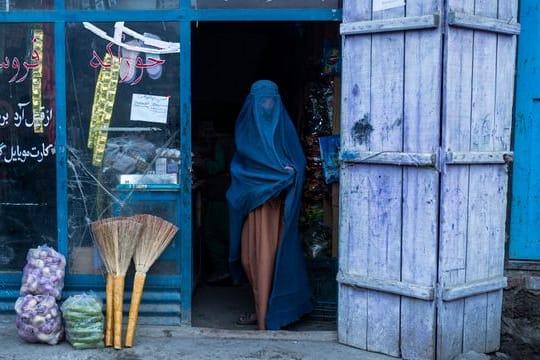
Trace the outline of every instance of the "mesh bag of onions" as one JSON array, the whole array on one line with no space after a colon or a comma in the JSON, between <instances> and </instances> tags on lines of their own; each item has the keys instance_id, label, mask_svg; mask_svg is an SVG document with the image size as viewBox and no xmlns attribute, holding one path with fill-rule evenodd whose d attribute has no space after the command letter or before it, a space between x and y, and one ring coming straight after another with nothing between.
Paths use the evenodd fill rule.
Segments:
<instances>
[{"instance_id":1,"label":"mesh bag of onions","mask_svg":"<svg viewBox=\"0 0 540 360\"><path fill-rule=\"evenodd\" d=\"M34 249L29 249L27 256L27 262L23 270L22 285L20 291L21 296L29 294L34 295L49 295L59 300L61 295L64 284L65 269L66 261L64 256L48 246L44 245Z\"/></svg>"},{"instance_id":2,"label":"mesh bag of onions","mask_svg":"<svg viewBox=\"0 0 540 360\"><path fill-rule=\"evenodd\" d=\"M19 336L24 340L28 342L35 343L39 342L54 345L58 343L63 338L63 333L62 318L54 297L49 295L26 295L17 299L15 306L15 310L17 315L16 322Z\"/></svg>"}]
</instances>

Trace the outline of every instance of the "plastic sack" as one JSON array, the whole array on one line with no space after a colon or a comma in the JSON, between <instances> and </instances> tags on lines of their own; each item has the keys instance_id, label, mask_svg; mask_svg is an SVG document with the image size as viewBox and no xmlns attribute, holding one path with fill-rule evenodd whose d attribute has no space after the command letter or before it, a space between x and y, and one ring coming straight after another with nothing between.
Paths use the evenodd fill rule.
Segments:
<instances>
[{"instance_id":1,"label":"plastic sack","mask_svg":"<svg viewBox=\"0 0 540 360\"><path fill-rule=\"evenodd\" d=\"M309 258L317 258L324 257L328 256L328 252L330 248L331 230L329 227L323 224L313 224L304 234L304 249L305 255Z\"/></svg>"},{"instance_id":2,"label":"plastic sack","mask_svg":"<svg viewBox=\"0 0 540 360\"><path fill-rule=\"evenodd\" d=\"M331 136L325 136L319 138L320 148L322 163L323 172L326 184L330 184L339 181L339 162L340 140L340 135L333 135Z\"/></svg>"},{"instance_id":3,"label":"plastic sack","mask_svg":"<svg viewBox=\"0 0 540 360\"><path fill-rule=\"evenodd\" d=\"M110 138L107 142L104 157L104 171L112 169L121 174L128 174L136 172L142 173L146 171L149 163L150 163L155 155L156 147L150 142L141 137L131 136L124 136L120 137Z\"/></svg>"},{"instance_id":4,"label":"plastic sack","mask_svg":"<svg viewBox=\"0 0 540 360\"><path fill-rule=\"evenodd\" d=\"M34 249L29 249L27 256L27 262L23 270L22 285L20 291L21 296L29 294L34 295L50 295L57 299L60 299L64 283L65 268L66 262L64 256L48 246L44 245Z\"/></svg>"},{"instance_id":5,"label":"plastic sack","mask_svg":"<svg viewBox=\"0 0 540 360\"><path fill-rule=\"evenodd\" d=\"M104 346L103 341L103 334L104 330L103 326L104 318L102 310L102 302L94 294L79 294L71 296L65 300L61 307L65 325L66 338L74 348L78 349L99 348Z\"/></svg>"},{"instance_id":6,"label":"plastic sack","mask_svg":"<svg viewBox=\"0 0 540 360\"><path fill-rule=\"evenodd\" d=\"M26 295L23 297L19 297L15 304L15 310L17 315L16 319L16 323L19 335L24 341L32 343L44 343L54 345L58 343L63 338L63 333L62 318L54 297L49 295Z\"/></svg>"},{"instance_id":7,"label":"plastic sack","mask_svg":"<svg viewBox=\"0 0 540 360\"><path fill-rule=\"evenodd\" d=\"M341 69L341 56L339 46L340 45L328 43L325 44L323 49L322 64L322 69L321 76L333 76L339 74Z\"/></svg>"}]
</instances>

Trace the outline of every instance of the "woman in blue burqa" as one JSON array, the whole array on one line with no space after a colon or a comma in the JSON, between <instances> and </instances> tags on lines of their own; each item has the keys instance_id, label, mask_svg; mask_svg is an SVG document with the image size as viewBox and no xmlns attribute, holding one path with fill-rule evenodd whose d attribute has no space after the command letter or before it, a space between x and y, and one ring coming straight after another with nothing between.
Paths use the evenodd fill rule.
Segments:
<instances>
[{"instance_id":1,"label":"woman in blue burqa","mask_svg":"<svg viewBox=\"0 0 540 360\"><path fill-rule=\"evenodd\" d=\"M230 212L230 251L229 258L233 277L238 280L244 270L253 290L256 314L242 314L238 322L242 324L257 323L260 330L276 330L295 321L312 310L312 293L308 283L306 267L298 232L298 224L304 172L306 162L297 133L290 118L283 105L276 84L267 80L260 80L253 84L236 122L235 136L236 152L231 163L231 185L227 193Z\"/></svg>"}]
</instances>

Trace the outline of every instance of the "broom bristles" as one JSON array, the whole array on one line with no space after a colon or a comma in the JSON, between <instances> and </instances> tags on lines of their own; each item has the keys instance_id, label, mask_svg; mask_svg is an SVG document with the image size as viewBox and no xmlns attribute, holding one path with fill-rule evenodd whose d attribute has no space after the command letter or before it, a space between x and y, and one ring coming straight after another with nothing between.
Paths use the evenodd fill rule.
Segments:
<instances>
[{"instance_id":1,"label":"broom bristles","mask_svg":"<svg viewBox=\"0 0 540 360\"><path fill-rule=\"evenodd\" d=\"M94 234L94 239L105 266L108 272L117 275L125 275L129 267L135 248L139 239L142 228L142 224L126 217L117 217L98 220L91 224L92 231Z\"/></svg>"},{"instance_id":2,"label":"broom bristles","mask_svg":"<svg viewBox=\"0 0 540 360\"><path fill-rule=\"evenodd\" d=\"M140 237L140 233L142 229L142 224L138 223L138 222L126 219L123 219L115 222L114 236L116 238L114 243L115 247L115 254L116 254L114 266L112 270L115 275L125 275L128 269L136 247Z\"/></svg>"},{"instance_id":3,"label":"broom bristles","mask_svg":"<svg viewBox=\"0 0 540 360\"><path fill-rule=\"evenodd\" d=\"M137 215L132 217L134 220L143 224L143 228L141 232L140 239L135 249L135 252L133 258L136 272L146 273L170 243L178 231L178 227L171 223L159 217L151 215L145 214L143 215Z\"/></svg>"},{"instance_id":4,"label":"broom bristles","mask_svg":"<svg viewBox=\"0 0 540 360\"><path fill-rule=\"evenodd\" d=\"M111 222L114 218L108 218L95 221L96 222L91 223L91 228L94 242L97 248L107 272L112 273L112 267L115 261L113 240L110 234L110 229L107 224Z\"/></svg>"}]
</instances>

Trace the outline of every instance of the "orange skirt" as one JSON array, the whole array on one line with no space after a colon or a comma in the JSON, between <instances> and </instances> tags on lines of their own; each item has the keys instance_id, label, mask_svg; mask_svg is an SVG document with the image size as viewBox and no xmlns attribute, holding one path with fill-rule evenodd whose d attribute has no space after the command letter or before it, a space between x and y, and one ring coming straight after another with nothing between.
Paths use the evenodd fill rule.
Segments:
<instances>
[{"instance_id":1,"label":"orange skirt","mask_svg":"<svg viewBox=\"0 0 540 360\"><path fill-rule=\"evenodd\" d=\"M269 298L272 288L275 259L281 233L283 221L282 216L282 198L280 197L269 201L249 213L242 228L241 247L241 256L242 264L253 290L257 318L259 330L265 330L265 316L267 311Z\"/></svg>"}]
</instances>

